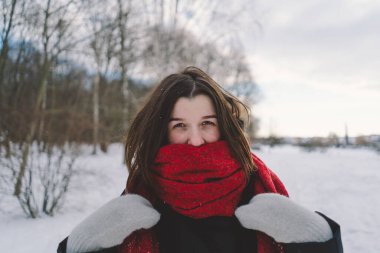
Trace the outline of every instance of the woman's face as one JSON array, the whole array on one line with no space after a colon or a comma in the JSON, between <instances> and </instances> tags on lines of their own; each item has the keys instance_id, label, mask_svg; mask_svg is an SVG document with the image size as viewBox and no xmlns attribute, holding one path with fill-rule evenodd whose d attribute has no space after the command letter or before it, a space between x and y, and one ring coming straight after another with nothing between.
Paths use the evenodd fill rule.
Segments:
<instances>
[{"instance_id":1,"label":"woman's face","mask_svg":"<svg viewBox=\"0 0 380 253\"><path fill-rule=\"evenodd\" d=\"M168 140L170 144L189 144L195 146L200 146L206 143L210 143L218 141L220 138L220 132L214 107L211 99L205 95L198 95L192 98L185 98L183 97L178 99L175 104L169 120L168 129Z\"/></svg>"}]
</instances>

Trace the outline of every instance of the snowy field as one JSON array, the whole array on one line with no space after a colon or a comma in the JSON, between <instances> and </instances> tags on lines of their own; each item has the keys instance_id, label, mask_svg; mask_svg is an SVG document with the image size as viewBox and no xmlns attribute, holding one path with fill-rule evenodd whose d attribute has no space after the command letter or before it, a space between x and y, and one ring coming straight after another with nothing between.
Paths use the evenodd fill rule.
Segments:
<instances>
[{"instance_id":1,"label":"snowy field","mask_svg":"<svg viewBox=\"0 0 380 253\"><path fill-rule=\"evenodd\" d=\"M341 226L344 249L346 253L380 253L380 245L376 242L380 236L380 198L376 193L380 188L380 155L368 150L332 149L322 153L318 152L306 153L294 147L279 147L274 149L264 148L255 152L269 167L277 173L287 187L292 198L300 204L311 209L320 211L338 222ZM49 253L56 252L56 248L60 240L67 236L75 225L97 208L109 200L119 195L122 191L126 181L127 173L122 164L122 146L114 145L109 148L109 153L96 156L84 155L78 162L81 168L74 178L63 209L54 217L43 217L39 219L26 219L19 209L16 200L3 197L0 200L0 252L25 253Z\"/></svg>"}]
</instances>

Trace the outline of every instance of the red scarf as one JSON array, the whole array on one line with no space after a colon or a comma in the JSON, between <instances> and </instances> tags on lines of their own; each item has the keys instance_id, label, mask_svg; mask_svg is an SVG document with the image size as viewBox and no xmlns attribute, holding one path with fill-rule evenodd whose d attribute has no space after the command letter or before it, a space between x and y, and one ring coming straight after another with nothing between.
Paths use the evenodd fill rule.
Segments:
<instances>
[{"instance_id":1,"label":"red scarf","mask_svg":"<svg viewBox=\"0 0 380 253\"><path fill-rule=\"evenodd\" d=\"M170 145L161 148L156 157L153 169L153 177L162 190L159 194L160 199L170 205L176 212L189 217L198 219L213 216L232 216L240 199L241 194L246 184L246 178L243 171L230 153L226 142L217 142L197 147L182 144Z\"/></svg>"},{"instance_id":2,"label":"red scarf","mask_svg":"<svg viewBox=\"0 0 380 253\"><path fill-rule=\"evenodd\" d=\"M204 218L212 216L233 216L243 190L246 186L247 181L245 175L238 162L233 158L225 141L220 141L197 147L181 144L173 144L162 147L157 154L152 170L154 179L160 188L159 198L168 204L178 213L194 218ZM270 192L288 195L284 186L276 175L270 170L265 165L259 158L252 154L252 158L258 170L250 183L254 195L266 192ZM142 229L128 236L122 245L121 253L139 253L146 252L159 253L158 241L152 229L146 230ZM257 253L276 253L283 252L282 247L265 234L257 232L258 248ZM144 190L129 190L147 197Z\"/></svg>"}]
</instances>

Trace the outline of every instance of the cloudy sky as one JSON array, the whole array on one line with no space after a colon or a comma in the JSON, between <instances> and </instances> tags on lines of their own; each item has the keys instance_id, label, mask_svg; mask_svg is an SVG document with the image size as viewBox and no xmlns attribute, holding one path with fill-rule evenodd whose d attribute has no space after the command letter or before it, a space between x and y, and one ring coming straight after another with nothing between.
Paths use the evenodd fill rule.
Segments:
<instances>
[{"instance_id":1,"label":"cloudy sky","mask_svg":"<svg viewBox=\"0 0 380 253\"><path fill-rule=\"evenodd\" d=\"M343 137L346 124L350 135L380 134L380 0L310 0L306 1L290 0L257 0L255 4L255 17L262 27L245 35L244 40L250 66L261 91L261 101L253 108L253 112L260 117L261 123L259 135L264 136L271 134L286 136L325 136L333 132Z\"/></svg>"}]
</instances>

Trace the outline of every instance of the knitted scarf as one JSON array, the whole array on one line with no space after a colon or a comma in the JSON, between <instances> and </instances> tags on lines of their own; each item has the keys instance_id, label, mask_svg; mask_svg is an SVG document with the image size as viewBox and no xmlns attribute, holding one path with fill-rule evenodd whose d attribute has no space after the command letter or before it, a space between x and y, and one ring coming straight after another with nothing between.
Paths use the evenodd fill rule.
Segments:
<instances>
[{"instance_id":1,"label":"knitted scarf","mask_svg":"<svg viewBox=\"0 0 380 253\"><path fill-rule=\"evenodd\" d=\"M171 206L177 212L183 215L197 219L215 216L233 216L241 195L247 183L245 175L238 162L233 158L225 141L220 141L197 147L181 144L172 144L162 147L157 154L152 170L153 178L161 190L158 195L160 199ZM250 154L257 168L249 186L254 195L267 192L277 193L288 196L287 191L277 176L255 155ZM123 243L121 249L121 253L141 253L146 252L159 253L158 241L152 229L142 229L128 236ZM278 253L283 252L281 245L275 243L273 239L262 233L257 232L257 238L258 244L257 253ZM145 189L131 190L146 197Z\"/></svg>"},{"instance_id":2,"label":"knitted scarf","mask_svg":"<svg viewBox=\"0 0 380 253\"><path fill-rule=\"evenodd\" d=\"M152 169L155 182L160 186L161 190L159 194L160 199L169 205L172 209L181 214L189 217L198 219L213 216L232 216L240 199L241 194L246 184L246 178L244 173L240 166L231 155L226 142L217 142L197 147L182 144L170 145L161 148L155 160L155 164Z\"/></svg>"}]
</instances>

